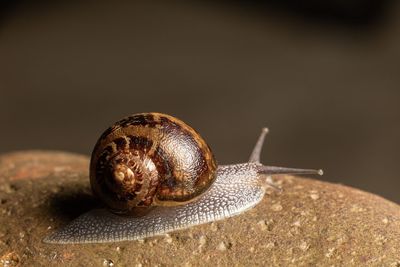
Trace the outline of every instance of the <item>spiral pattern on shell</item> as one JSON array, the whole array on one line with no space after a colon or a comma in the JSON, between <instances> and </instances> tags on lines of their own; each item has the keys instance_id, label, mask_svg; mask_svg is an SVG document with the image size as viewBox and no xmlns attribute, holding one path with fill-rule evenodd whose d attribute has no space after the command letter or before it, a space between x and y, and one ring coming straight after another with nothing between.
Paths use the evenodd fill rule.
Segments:
<instances>
[{"instance_id":1,"label":"spiral pattern on shell","mask_svg":"<svg viewBox=\"0 0 400 267\"><path fill-rule=\"evenodd\" d=\"M90 179L93 192L112 210L119 213L137 213L146 212L150 207L172 205L178 205L192 201L209 189L216 177L217 164L210 148L196 131L180 120L171 116L159 113L140 113L125 118L117 122L103 133L97 142L92 154L90 166Z\"/></svg>"}]
</instances>

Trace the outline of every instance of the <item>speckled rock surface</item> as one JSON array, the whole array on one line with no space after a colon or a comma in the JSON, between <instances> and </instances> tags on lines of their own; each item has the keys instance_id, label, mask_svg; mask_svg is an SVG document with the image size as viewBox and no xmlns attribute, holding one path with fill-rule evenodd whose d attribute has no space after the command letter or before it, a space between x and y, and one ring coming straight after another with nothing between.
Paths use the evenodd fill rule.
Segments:
<instances>
[{"instance_id":1,"label":"speckled rock surface","mask_svg":"<svg viewBox=\"0 0 400 267\"><path fill-rule=\"evenodd\" d=\"M27 151L8 154L0 156L0 266L152 266L230 266L234 265L277 266L400 266L400 206L375 195L340 185L331 184L314 180L287 176L275 177L276 182L282 186L283 192L271 191L257 207L241 215L214 223L204 225L158 237L137 241L106 244L65 245L45 244L41 242L43 237L64 225L74 218L97 205L90 192L88 177L88 157L79 155L58 152L40 151Z\"/></svg>"}]
</instances>

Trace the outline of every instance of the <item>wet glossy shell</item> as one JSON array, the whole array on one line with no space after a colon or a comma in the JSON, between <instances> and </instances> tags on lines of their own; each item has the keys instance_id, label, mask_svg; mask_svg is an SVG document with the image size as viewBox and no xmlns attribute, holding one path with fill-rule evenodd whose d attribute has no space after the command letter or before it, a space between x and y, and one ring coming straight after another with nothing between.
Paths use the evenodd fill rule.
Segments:
<instances>
[{"instance_id":1,"label":"wet glossy shell","mask_svg":"<svg viewBox=\"0 0 400 267\"><path fill-rule=\"evenodd\" d=\"M96 144L92 154L90 169L90 179L93 192L113 211L124 213L137 213L146 212L150 207L161 206L178 205L192 201L209 189L216 177L216 161L209 147L197 132L180 120L168 115L157 113L143 113L130 116L119 121L104 132Z\"/></svg>"}]
</instances>

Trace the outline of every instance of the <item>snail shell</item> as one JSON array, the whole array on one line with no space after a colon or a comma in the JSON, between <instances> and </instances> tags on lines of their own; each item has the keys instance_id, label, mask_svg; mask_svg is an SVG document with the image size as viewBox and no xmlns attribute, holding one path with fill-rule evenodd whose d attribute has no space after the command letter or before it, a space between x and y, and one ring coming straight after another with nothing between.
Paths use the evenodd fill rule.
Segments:
<instances>
[{"instance_id":1,"label":"snail shell","mask_svg":"<svg viewBox=\"0 0 400 267\"><path fill-rule=\"evenodd\" d=\"M90 180L93 192L115 213L143 214L148 212L153 206L174 206L192 201L209 189L216 177L216 171L217 167L215 159L208 145L196 131L179 119L161 113L142 113L130 116L119 121L105 131L96 144L92 154L90 168Z\"/></svg>"},{"instance_id":2,"label":"snail shell","mask_svg":"<svg viewBox=\"0 0 400 267\"><path fill-rule=\"evenodd\" d=\"M257 205L264 198L266 186L275 187L269 176L276 174L322 174L322 170L300 169L266 166L260 163L260 155L267 129L263 129L248 162L216 167L215 160L208 146L194 130L179 120L167 115L156 113L144 113L129 117L118 122L104 133L96 144L91 160L91 182L94 193L112 209L94 209L80 216L64 227L44 239L46 243L100 243L140 239L223 219L239 214ZM138 213L142 216L121 216L119 213ZM149 181L142 180L145 174L149 177Z\"/></svg>"}]
</instances>

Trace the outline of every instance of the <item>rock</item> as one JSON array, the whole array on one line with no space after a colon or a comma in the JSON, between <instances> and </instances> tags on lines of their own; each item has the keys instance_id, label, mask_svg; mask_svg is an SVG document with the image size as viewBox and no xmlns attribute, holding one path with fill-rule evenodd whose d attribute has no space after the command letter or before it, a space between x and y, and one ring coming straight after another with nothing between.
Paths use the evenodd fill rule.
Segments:
<instances>
[{"instance_id":1,"label":"rock","mask_svg":"<svg viewBox=\"0 0 400 267\"><path fill-rule=\"evenodd\" d=\"M251 210L238 216L221 221L196 227L162 236L136 241L105 244L66 245L43 244L42 239L51 232L63 226L82 213L98 205L91 194L88 177L88 157L79 155L59 152L37 151L28 151L8 154L0 156L0 262L3 266L30 265L42 265L123 266L176 266L255 265L268 266L272 265L293 266L313 265L326 266L400 266L400 206L378 196L348 187L314 180L287 176L274 177L282 184L283 193L271 190L261 203Z\"/></svg>"}]
</instances>

